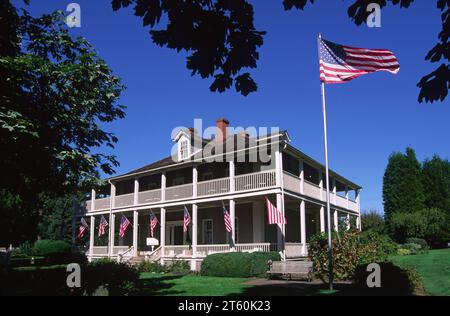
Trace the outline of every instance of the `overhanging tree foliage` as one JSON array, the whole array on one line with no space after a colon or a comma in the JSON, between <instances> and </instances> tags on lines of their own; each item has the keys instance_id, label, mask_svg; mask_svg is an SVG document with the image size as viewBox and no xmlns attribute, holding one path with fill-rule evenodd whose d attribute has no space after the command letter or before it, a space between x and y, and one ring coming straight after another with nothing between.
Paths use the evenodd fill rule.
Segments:
<instances>
[{"instance_id":1,"label":"overhanging tree foliage","mask_svg":"<svg viewBox=\"0 0 450 316\"><path fill-rule=\"evenodd\" d=\"M0 150L2 155L0 166L2 173L0 180L0 215L4 227L12 223L18 223L25 220L33 229L22 231L14 230L11 235L0 234L2 244L26 239L24 235L33 236L36 230L36 210L40 205L39 194L49 192L61 196L81 188L99 185L99 169L109 175L118 164L114 156L102 154L99 147L113 147L118 140L113 134L104 130L104 124L125 117L124 106L117 104L120 95L124 88L119 79L84 38L71 38L65 25L63 14L57 12L37 18L31 17L25 10L19 15L9 1L0 1L0 21L1 30L0 45ZM12 222L6 223L4 218L10 218Z\"/></svg>"},{"instance_id":2,"label":"overhanging tree foliage","mask_svg":"<svg viewBox=\"0 0 450 316\"><path fill-rule=\"evenodd\" d=\"M265 32L256 29L253 22L254 18L254 13L252 4L245 0L199 0L185 1L163 0L111 0L113 11L133 5L134 9L134 14L142 19L144 27L149 26L151 38L155 44L179 51L183 50L189 53L186 65L193 75L198 74L203 78L214 78L209 90L223 92L229 89L234 85L236 90L244 95L248 94L257 90L257 85L248 69L256 68L259 57L258 48L262 46ZM427 54L426 59L433 63L441 62L437 69L422 78L418 84L420 90L419 101L433 102L439 100L443 101L447 97L450 86L449 47L448 39L450 30L450 0L436 0L438 9L442 12L441 18L442 28L438 36L438 42ZM367 8L370 3L377 3L383 8L389 4L403 8L408 8L415 0L355 0L348 10L349 16L357 26L366 23L368 15ZM282 0L285 10L304 10L308 2L313 4L315 0ZM160 29L155 29L161 22L165 16L168 22Z\"/></svg>"}]
</instances>

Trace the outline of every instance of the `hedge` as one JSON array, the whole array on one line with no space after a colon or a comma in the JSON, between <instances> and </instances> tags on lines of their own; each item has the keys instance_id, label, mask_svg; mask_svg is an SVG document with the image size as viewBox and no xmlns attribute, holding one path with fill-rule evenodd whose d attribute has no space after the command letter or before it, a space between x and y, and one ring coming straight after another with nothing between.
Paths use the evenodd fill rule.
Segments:
<instances>
[{"instance_id":1,"label":"hedge","mask_svg":"<svg viewBox=\"0 0 450 316\"><path fill-rule=\"evenodd\" d=\"M42 239L44 240L39 240L35 242L32 252L36 255L42 256L46 256L55 254L68 253L71 251L71 245L61 240L50 240Z\"/></svg>"},{"instance_id":2,"label":"hedge","mask_svg":"<svg viewBox=\"0 0 450 316\"><path fill-rule=\"evenodd\" d=\"M276 261L280 261L280 255L276 252L265 253L261 252L248 253L232 252L230 253L223 253L213 254L206 257L201 264L201 275L208 276L231 277L256 277L265 276L268 269L268 260Z\"/></svg>"}]
</instances>

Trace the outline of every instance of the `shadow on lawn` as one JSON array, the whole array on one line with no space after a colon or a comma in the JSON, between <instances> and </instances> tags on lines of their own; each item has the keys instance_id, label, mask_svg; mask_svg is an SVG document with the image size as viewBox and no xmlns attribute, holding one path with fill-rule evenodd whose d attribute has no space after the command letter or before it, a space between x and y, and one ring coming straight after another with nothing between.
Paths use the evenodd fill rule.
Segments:
<instances>
[{"instance_id":1,"label":"shadow on lawn","mask_svg":"<svg viewBox=\"0 0 450 316\"><path fill-rule=\"evenodd\" d=\"M176 295L180 295L184 293L184 292L172 290L170 289L176 285L167 281L170 281L179 279L183 277L183 275L168 275L166 276L154 277L141 279L141 288L137 296L159 296Z\"/></svg>"},{"instance_id":2,"label":"shadow on lawn","mask_svg":"<svg viewBox=\"0 0 450 316\"><path fill-rule=\"evenodd\" d=\"M400 291L390 288L375 288L377 289L363 288L359 287L351 283L336 283L333 291L328 290L328 285L321 283L313 283L293 281L283 281L261 280L260 284L253 284L250 282L251 287L244 289L242 293L231 294L230 296L407 296L412 294Z\"/></svg>"}]
</instances>

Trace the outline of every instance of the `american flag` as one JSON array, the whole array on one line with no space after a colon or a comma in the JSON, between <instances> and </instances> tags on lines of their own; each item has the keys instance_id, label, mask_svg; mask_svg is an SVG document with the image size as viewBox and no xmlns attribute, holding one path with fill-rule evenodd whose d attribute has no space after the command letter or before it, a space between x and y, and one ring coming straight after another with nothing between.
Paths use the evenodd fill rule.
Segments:
<instances>
[{"instance_id":1,"label":"american flag","mask_svg":"<svg viewBox=\"0 0 450 316\"><path fill-rule=\"evenodd\" d=\"M102 215L100 220L98 234L99 237L104 235L105 234L105 230L108 225L108 223L103 215Z\"/></svg>"},{"instance_id":2,"label":"american flag","mask_svg":"<svg viewBox=\"0 0 450 316\"><path fill-rule=\"evenodd\" d=\"M191 218L188 210L185 205L184 208L184 217L183 230L185 233L188 232L188 228L191 220Z\"/></svg>"},{"instance_id":3,"label":"american flag","mask_svg":"<svg viewBox=\"0 0 450 316\"><path fill-rule=\"evenodd\" d=\"M320 66L320 80L328 84L341 83L345 83L362 75L379 71L386 71L396 75L399 71L401 66L392 51L385 49L374 49L358 48L341 45L319 38L318 43Z\"/></svg>"},{"instance_id":4,"label":"american flag","mask_svg":"<svg viewBox=\"0 0 450 316\"><path fill-rule=\"evenodd\" d=\"M287 224L287 220L286 219L281 212L277 210L277 209L270 201L266 196L266 203L268 218L268 223L271 224Z\"/></svg>"},{"instance_id":5,"label":"american flag","mask_svg":"<svg viewBox=\"0 0 450 316\"><path fill-rule=\"evenodd\" d=\"M154 235L154 231L158 223L158 221L156 216L152 211L150 214L150 235L153 239Z\"/></svg>"},{"instance_id":6,"label":"american flag","mask_svg":"<svg viewBox=\"0 0 450 316\"><path fill-rule=\"evenodd\" d=\"M82 219L81 217L81 224L79 228L79 231L78 238L83 238L85 232L89 226L83 217Z\"/></svg>"},{"instance_id":7,"label":"american flag","mask_svg":"<svg viewBox=\"0 0 450 316\"><path fill-rule=\"evenodd\" d=\"M122 214L119 230L119 236L122 238L124 238L126 231L129 225L131 224L129 220L123 215Z\"/></svg>"},{"instance_id":8,"label":"american flag","mask_svg":"<svg viewBox=\"0 0 450 316\"><path fill-rule=\"evenodd\" d=\"M224 218L225 227L227 232L230 233L231 233L232 229L230 215L225 206L224 202L222 202Z\"/></svg>"}]
</instances>

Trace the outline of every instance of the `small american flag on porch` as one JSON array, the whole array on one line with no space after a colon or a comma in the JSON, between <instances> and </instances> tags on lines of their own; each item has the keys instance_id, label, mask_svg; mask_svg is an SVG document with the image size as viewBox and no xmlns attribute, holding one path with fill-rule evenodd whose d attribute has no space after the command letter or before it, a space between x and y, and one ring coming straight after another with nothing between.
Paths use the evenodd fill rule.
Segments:
<instances>
[{"instance_id":1,"label":"small american flag on porch","mask_svg":"<svg viewBox=\"0 0 450 316\"><path fill-rule=\"evenodd\" d=\"M184 206L184 210L183 225L183 229L184 233L188 232L188 228L191 220L191 217L188 210L186 206Z\"/></svg>"},{"instance_id":2,"label":"small american flag on porch","mask_svg":"<svg viewBox=\"0 0 450 316\"><path fill-rule=\"evenodd\" d=\"M154 236L154 231L158 223L158 221L156 215L151 210L150 217L150 237L153 238Z\"/></svg>"},{"instance_id":3,"label":"small american flag on porch","mask_svg":"<svg viewBox=\"0 0 450 316\"><path fill-rule=\"evenodd\" d=\"M79 231L78 238L83 238L85 232L89 226L88 225L84 218L81 218L81 224L79 228Z\"/></svg>"},{"instance_id":4,"label":"small american flag on porch","mask_svg":"<svg viewBox=\"0 0 450 316\"><path fill-rule=\"evenodd\" d=\"M98 233L98 237L103 236L105 233L106 228L108 225L108 223L105 217L102 215L100 220Z\"/></svg>"},{"instance_id":5,"label":"small american flag on porch","mask_svg":"<svg viewBox=\"0 0 450 316\"><path fill-rule=\"evenodd\" d=\"M287 220L286 219L283 215L270 201L266 196L266 203L268 218L268 223L271 224L287 224Z\"/></svg>"},{"instance_id":6,"label":"small american flag on porch","mask_svg":"<svg viewBox=\"0 0 450 316\"><path fill-rule=\"evenodd\" d=\"M231 233L232 229L230 215L228 211L225 206L224 202L222 201L223 210L224 218L225 227L227 232L230 233Z\"/></svg>"},{"instance_id":7,"label":"small american flag on porch","mask_svg":"<svg viewBox=\"0 0 450 316\"><path fill-rule=\"evenodd\" d=\"M122 215L119 230L119 236L122 238L124 238L126 231L128 227L131 223L127 218L126 216Z\"/></svg>"}]
</instances>

